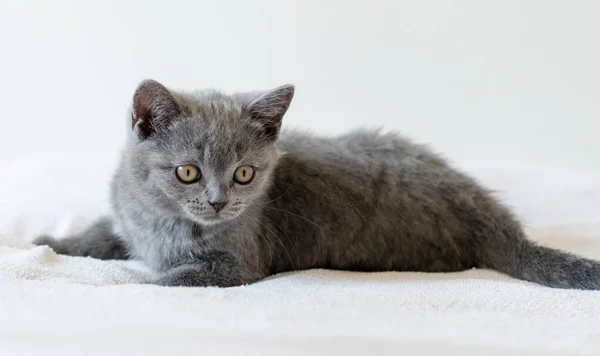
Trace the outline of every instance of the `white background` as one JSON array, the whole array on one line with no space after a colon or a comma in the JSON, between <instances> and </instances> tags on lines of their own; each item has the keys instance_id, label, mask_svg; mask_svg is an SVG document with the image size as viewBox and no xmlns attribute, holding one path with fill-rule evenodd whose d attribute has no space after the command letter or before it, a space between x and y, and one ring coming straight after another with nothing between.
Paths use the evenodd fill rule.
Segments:
<instances>
[{"instance_id":1,"label":"white background","mask_svg":"<svg viewBox=\"0 0 600 356\"><path fill-rule=\"evenodd\" d=\"M297 84L297 95L285 123L328 133L342 132L357 126L380 126L401 131L434 147L463 167L500 166L546 166L573 171L600 172L600 1L480 1L341 1L307 0L285 1L81 1L1 0L0 5L0 163L42 154L58 155L75 152L93 157L116 155L122 146L128 121L126 114L135 85L143 78L154 78L173 88L263 89L290 82Z\"/></svg>"}]
</instances>

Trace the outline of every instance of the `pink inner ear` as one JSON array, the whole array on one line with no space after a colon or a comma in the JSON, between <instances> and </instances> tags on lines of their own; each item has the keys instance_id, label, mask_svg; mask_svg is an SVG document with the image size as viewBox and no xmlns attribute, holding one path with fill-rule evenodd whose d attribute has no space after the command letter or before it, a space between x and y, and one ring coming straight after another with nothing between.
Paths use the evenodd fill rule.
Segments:
<instances>
[{"instance_id":1,"label":"pink inner ear","mask_svg":"<svg viewBox=\"0 0 600 356\"><path fill-rule=\"evenodd\" d=\"M134 113L133 112L131 116L132 124L132 129L134 129L136 124L138 121L138 119L136 118Z\"/></svg>"}]
</instances>

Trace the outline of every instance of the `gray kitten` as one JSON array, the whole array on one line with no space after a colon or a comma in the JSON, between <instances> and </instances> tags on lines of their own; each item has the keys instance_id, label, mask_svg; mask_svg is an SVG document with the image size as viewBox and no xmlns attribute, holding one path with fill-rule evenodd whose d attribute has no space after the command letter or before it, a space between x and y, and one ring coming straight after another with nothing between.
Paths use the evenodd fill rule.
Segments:
<instances>
[{"instance_id":1,"label":"gray kitten","mask_svg":"<svg viewBox=\"0 0 600 356\"><path fill-rule=\"evenodd\" d=\"M141 82L134 96L132 115L132 133L112 183L112 213L77 235L58 240L43 235L34 242L49 245L58 253L107 259L141 259L159 273L155 283L168 286L234 286L253 282L279 272L319 268L360 271L404 271L453 272L477 267L493 269L517 278L559 288L600 289L600 263L534 244L526 239L522 227L513 214L473 179L456 170L427 148L394 134L375 131L358 131L333 138L318 137L298 132L280 132L280 125L294 95L294 87L289 85L266 92L228 95L212 91L189 93L171 91L155 81Z\"/></svg>"}]
</instances>

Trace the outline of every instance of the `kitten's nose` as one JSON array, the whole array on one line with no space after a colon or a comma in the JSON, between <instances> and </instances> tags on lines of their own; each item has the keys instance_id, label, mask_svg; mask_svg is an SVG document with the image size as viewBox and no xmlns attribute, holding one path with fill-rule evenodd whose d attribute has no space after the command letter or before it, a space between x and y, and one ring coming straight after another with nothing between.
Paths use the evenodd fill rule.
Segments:
<instances>
[{"instance_id":1,"label":"kitten's nose","mask_svg":"<svg viewBox=\"0 0 600 356\"><path fill-rule=\"evenodd\" d=\"M209 201L209 203L214 209L217 214L227 203L227 201L217 201L213 202Z\"/></svg>"}]
</instances>

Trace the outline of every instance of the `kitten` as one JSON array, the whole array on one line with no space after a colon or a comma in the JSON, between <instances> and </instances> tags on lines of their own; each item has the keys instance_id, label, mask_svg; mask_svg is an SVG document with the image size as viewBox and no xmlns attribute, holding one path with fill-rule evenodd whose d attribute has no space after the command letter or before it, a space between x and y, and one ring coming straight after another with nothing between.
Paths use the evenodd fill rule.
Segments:
<instances>
[{"instance_id":1,"label":"kitten","mask_svg":"<svg viewBox=\"0 0 600 356\"><path fill-rule=\"evenodd\" d=\"M324 138L298 132L280 132L281 123L294 95L294 86L286 85L267 92L228 95L212 91L189 93L172 91L155 81L147 80L140 84L133 97L132 132L111 185L112 213L79 234L63 239L41 236L34 243L48 245L58 253L107 259L141 259L159 273L154 283L167 286L235 286L250 283L279 272L319 268L360 271L404 271L449 272L474 268L489 268L517 278L557 288L600 289L600 263L534 244L526 239L522 227L510 211L474 180L453 168L427 148L394 134L375 131L357 131L332 138Z\"/></svg>"}]
</instances>

